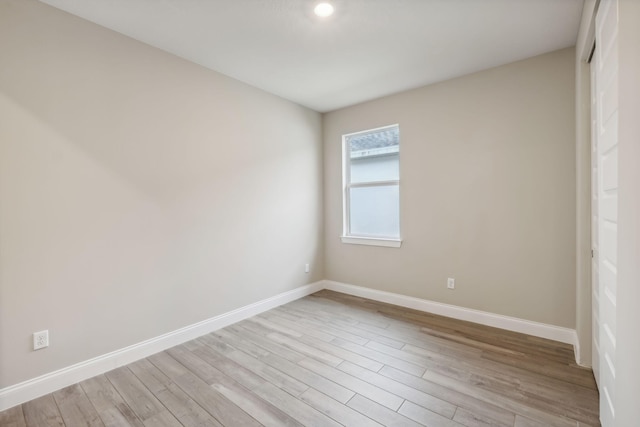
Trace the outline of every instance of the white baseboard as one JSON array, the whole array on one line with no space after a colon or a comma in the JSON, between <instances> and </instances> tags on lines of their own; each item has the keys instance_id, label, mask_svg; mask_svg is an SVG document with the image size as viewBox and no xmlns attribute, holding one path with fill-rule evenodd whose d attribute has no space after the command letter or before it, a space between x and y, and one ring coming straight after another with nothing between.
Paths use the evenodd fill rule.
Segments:
<instances>
[{"instance_id":1,"label":"white baseboard","mask_svg":"<svg viewBox=\"0 0 640 427\"><path fill-rule=\"evenodd\" d=\"M480 324L549 339L577 346L577 335L575 330L492 313L432 301L348 284L327 280L323 281L325 289L413 309Z\"/></svg>"},{"instance_id":2,"label":"white baseboard","mask_svg":"<svg viewBox=\"0 0 640 427\"><path fill-rule=\"evenodd\" d=\"M2 411L60 389L141 359L209 333L276 307L303 297L323 289L325 283L321 281L294 289L200 322L89 360L84 361L73 365L0 390L0 411Z\"/></svg>"},{"instance_id":3,"label":"white baseboard","mask_svg":"<svg viewBox=\"0 0 640 427\"><path fill-rule=\"evenodd\" d=\"M324 289L330 290L431 313L553 340L573 345L577 357L579 353L579 341L575 330L461 307L393 293L331 281L324 280L297 288L200 322L127 347L41 376L0 390L0 411L4 410L60 389L141 359L253 316Z\"/></svg>"},{"instance_id":4,"label":"white baseboard","mask_svg":"<svg viewBox=\"0 0 640 427\"><path fill-rule=\"evenodd\" d=\"M574 331L574 341L573 345L574 349L574 355L576 362L579 366L587 367L587 366L583 364L581 360L580 343L579 338L577 334L577 331Z\"/></svg>"},{"instance_id":5,"label":"white baseboard","mask_svg":"<svg viewBox=\"0 0 640 427\"><path fill-rule=\"evenodd\" d=\"M586 361L582 358L582 354L579 336L578 337L577 331L574 331L575 335L574 347L575 359L577 364L582 367L592 369L592 365L590 359L586 360Z\"/></svg>"}]
</instances>

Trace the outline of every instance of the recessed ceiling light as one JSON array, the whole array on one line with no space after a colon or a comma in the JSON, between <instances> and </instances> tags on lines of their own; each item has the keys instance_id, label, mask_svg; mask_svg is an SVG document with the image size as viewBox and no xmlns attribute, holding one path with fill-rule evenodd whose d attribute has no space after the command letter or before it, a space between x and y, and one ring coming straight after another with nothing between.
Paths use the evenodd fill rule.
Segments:
<instances>
[{"instance_id":1,"label":"recessed ceiling light","mask_svg":"<svg viewBox=\"0 0 640 427\"><path fill-rule=\"evenodd\" d=\"M322 17L327 17L333 14L334 10L334 6L331 4L326 2L322 2L322 3L317 4L314 9L314 12L317 16Z\"/></svg>"}]
</instances>

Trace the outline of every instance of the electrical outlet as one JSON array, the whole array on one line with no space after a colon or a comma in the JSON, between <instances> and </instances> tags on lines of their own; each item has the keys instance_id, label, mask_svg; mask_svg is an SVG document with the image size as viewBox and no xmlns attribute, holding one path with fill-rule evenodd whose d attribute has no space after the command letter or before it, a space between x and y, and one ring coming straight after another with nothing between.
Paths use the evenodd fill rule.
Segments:
<instances>
[{"instance_id":1,"label":"electrical outlet","mask_svg":"<svg viewBox=\"0 0 640 427\"><path fill-rule=\"evenodd\" d=\"M455 279L453 278L448 278L447 281L447 288L450 289L454 289L455 287Z\"/></svg>"},{"instance_id":2,"label":"electrical outlet","mask_svg":"<svg viewBox=\"0 0 640 427\"><path fill-rule=\"evenodd\" d=\"M310 269L310 264L306 263L308 264L305 264L305 273L309 273Z\"/></svg>"},{"instance_id":3,"label":"electrical outlet","mask_svg":"<svg viewBox=\"0 0 640 427\"><path fill-rule=\"evenodd\" d=\"M35 332L33 335L33 350L37 350L48 347L49 345L49 337L48 330L43 330L45 331Z\"/></svg>"}]
</instances>

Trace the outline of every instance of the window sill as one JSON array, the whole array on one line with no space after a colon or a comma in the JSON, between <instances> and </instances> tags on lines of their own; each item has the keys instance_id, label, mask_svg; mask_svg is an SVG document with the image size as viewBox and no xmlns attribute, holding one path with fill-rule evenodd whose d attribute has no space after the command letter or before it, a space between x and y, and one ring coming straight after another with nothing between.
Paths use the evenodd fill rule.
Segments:
<instances>
[{"instance_id":1,"label":"window sill","mask_svg":"<svg viewBox=\"0 0 640 427\"><path fill-rule=\"evenodd\" d=\"M342 243L352 244L367 245L374 246L391 247L398 248L402 245L402 240L398 239L373 238L367 237L341 236Z\"/></svg>"}]
</instances>

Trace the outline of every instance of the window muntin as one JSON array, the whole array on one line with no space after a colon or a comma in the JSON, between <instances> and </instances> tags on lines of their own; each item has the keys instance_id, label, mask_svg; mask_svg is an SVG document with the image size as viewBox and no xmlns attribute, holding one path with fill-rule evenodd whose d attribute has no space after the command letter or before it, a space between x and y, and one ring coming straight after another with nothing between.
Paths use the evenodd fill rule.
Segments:
<instances>
[{"instance_id":1,"label":"window muntin","mask_svg":"<svg viewBox=\"0 0 640 427\"><path fill-rule=\"evenodd\" d=\"M400 242L399 203L399 125L393 125L386 127L344 135L343 140L343 163L344 171L343 178L344 190L343 194L344 216L343 242L369 244L388 246L400 246L389 242Z\"/></svg>"}]
</instances>

